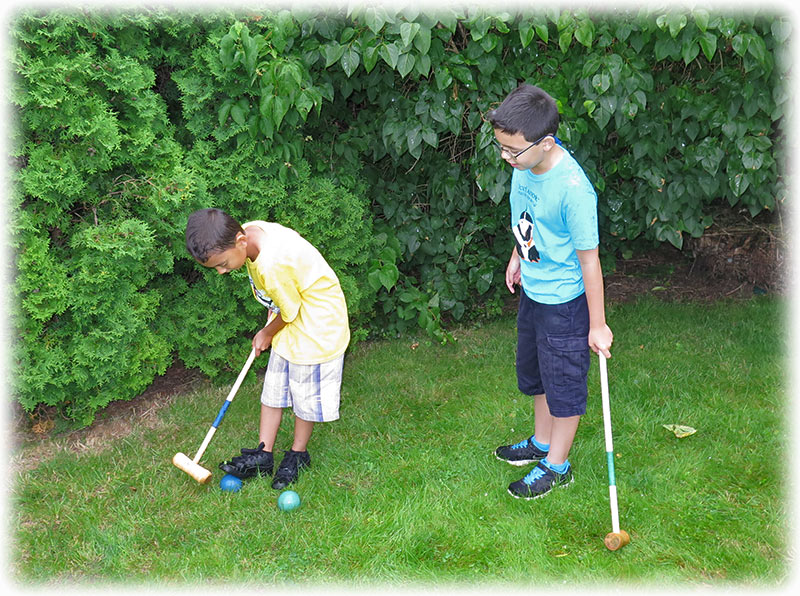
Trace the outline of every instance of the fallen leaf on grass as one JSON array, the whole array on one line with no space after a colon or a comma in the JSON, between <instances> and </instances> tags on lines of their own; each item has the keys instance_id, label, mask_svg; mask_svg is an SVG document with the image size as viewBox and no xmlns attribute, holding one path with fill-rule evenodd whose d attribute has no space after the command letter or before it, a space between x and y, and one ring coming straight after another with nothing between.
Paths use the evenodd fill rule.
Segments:
<instances>
[{"instance_id":1,"label":"fallen leaf on grass","mask_svg":"<svg viewBox=\"0 0 800 596\"><path fill-rule=\"evenodd\" d=\"M677 438L684 438L693 434L696 432L696 429L689 426L673 424L664 424L663 427L670 431L674 433Z\"/></svg>"}]
</instances>

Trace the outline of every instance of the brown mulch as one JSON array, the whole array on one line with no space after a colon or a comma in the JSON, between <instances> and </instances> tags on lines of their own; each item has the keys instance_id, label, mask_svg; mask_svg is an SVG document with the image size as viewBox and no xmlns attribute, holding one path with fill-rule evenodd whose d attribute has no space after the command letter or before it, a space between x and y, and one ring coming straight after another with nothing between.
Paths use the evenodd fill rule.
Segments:
<instances>
[{"instance_id":1,"label":"brown mulch","mask_svg":"<svg viewBox=\"0 0 800 596\"><path fill-rule=\"evenodd\" d=\"M130 400L113 402L97 413L94 423L88 427L61 434L54 433L53 417L59 415L52 409L39 411L31 415L21 412L19 406L14 412L12 420L12 448L11 469L19 472L36 468L40 462L62 451L77 453L88 451L101 451L113 440L127 435L136 427L158 428L162 424L158 416L159 411L170 404L178 396L209 382L199 371L185 368L181 363L177 362L158 378L140 395Z\"/></svg>"},{"instance_id":2,"label":"brown mulch","mask_svg":"<svg viewBox=\"0 0 800 596\"><path fill-rule=\"evenodd\" d=\"M700 239L689 238L685 240L683 249L679 250L666 244L643 256L627 260L619 259L615 272L605 275L606 301L624 301L648 294L657 295L668 301L690 301L709 302L729 298L745 299L755 295L772 294L785 295L788 286L784 277L786 267L787 247L782 238L780 220L776 224L748 221L746 225L712 225Z\"/></svg>"}]
</instances>

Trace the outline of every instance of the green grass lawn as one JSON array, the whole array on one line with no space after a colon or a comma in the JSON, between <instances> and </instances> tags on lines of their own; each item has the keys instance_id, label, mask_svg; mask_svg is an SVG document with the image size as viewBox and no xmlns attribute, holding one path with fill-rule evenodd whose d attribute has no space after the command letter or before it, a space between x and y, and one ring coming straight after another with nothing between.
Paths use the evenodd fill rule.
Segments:
<instances>
[{"instance_id":1,"label":"green grass lawn","mask_svg":"<svg viewBox=\"0 0 800 596\"><path fill-rule=\"evenodd\" d=\"M494 459L494 447L529 436L533 423L531 402L517 391L514 369L515 323L513 317L456 332L457 343L444 346L414 338L359 344L346 359L341 421L317 426L310 446L312 465L295 486L304 501L299 509L287 514L276 509L277 494L266 481L250 480L238 494L221 492L217 463L257 443L259 383L251 372L202 460L215 478L203 487L170 464L177 450L193 456L230 388L207 389L175 398L153 429L142 428L96 452L59 454L14 478L9 501L12 542L9 551L12 579L22 584L98 582L153 586L218 583L364 587L437 584L478 586L651 585L776 587L789 579L789 445L785 305L776 299L759 299L710 305L668 304L651 299L608 307L608 320L616 336L609 372L621 524L633 541L624 549L610 553L602 543L610 522L597 358L591 368L589 404L570 457L575 483L534 502L512 499L505 488L527 472ZM697 428L695 435L680 440L661 425L675 423ZM286 415L276 448L289 449L291 438L291 417Z\"/></svg>"}]
</instances>

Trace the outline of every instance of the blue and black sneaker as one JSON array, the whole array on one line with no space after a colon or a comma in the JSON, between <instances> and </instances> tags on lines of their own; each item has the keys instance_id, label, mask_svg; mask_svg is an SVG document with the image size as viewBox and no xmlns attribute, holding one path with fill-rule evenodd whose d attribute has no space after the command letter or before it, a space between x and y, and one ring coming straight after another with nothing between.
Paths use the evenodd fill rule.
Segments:
<instances>
[{"instance_id":1,"label":"blue and black sneaker","mask_svg":"<svg viewBox=\"0 0 800 596\"><path fill-rule=\"evenodd\" d=\"M573 476L571 466L562 474L557 473L540 462L523 478L510 484L507 491L516 498L533 499L543 496L549 492L556 486L566 486L573 481Z\"/></svg>"},{"instance_id":2,"label":"blue and black sneaker","mask_svg":"<svg viewBox=\"0 0 800 596\"><path fill-rule=\"evenodd\" d=\"M548 453L536 447L533 442L533 436L518 443L511 445L500 446L495 451L495 456L500 460L516 466L521 466L539 462L547 456Z\"/></svg>"}]
</instances>

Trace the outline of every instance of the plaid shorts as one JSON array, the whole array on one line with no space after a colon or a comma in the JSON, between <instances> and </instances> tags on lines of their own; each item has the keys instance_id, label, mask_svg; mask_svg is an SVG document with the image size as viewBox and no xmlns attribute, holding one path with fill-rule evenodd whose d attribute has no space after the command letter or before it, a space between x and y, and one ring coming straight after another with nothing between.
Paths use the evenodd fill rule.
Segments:
<instances>
[{"instance_id":1,"label":"plaid shorts","mask_svg":"<svg viewBox=\"0 0 800 596\"><path fill-rule=\"evenodd\" d=\"M319 364L301 365L292 363L271 350L268 366L265 375L261 399L262 404L269 407L282 408L291 407L298 418L313 422L327 422L339 419L340 393L344 354L327 362Z\"/></svg>"}]
</instances>

